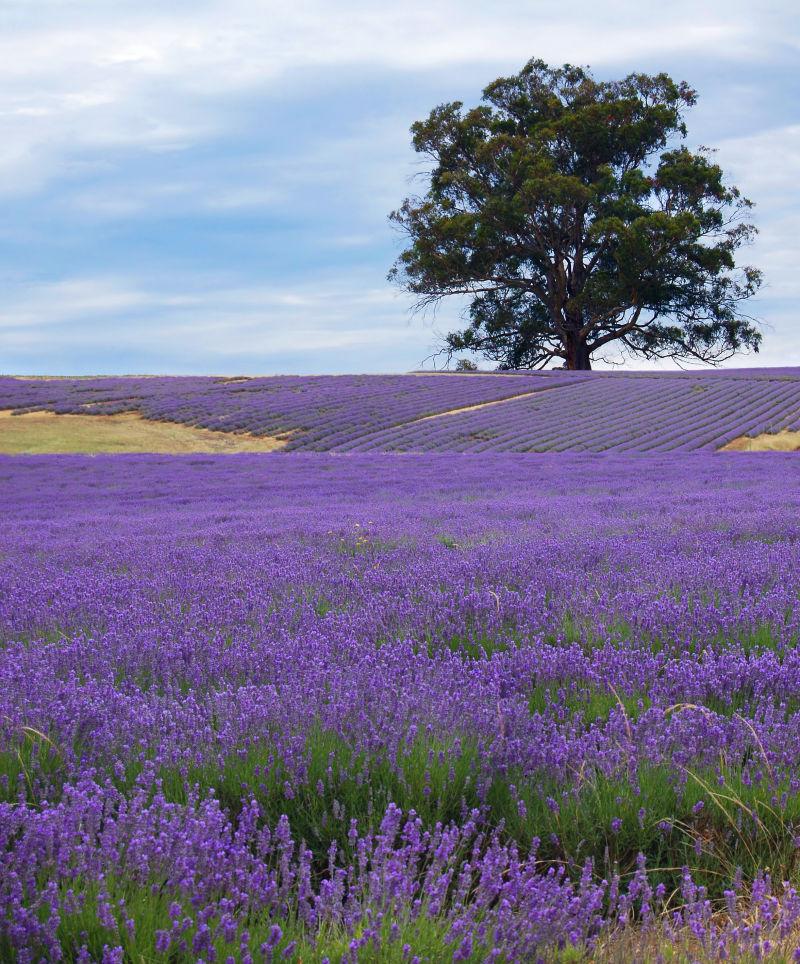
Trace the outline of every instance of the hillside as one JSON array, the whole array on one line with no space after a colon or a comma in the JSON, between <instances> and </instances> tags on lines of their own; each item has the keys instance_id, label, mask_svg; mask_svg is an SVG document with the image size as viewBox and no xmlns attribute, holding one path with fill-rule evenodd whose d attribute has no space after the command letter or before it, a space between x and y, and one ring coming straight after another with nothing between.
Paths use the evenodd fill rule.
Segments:
<instances>
[{"instance_id":1,"label":"hillside","mask_svg":"<svg viewBox=\"0 0 800 964\"><path fill-rule=\"evenodd\" d=\"M721 448L798 447L800 424L800 368L665 373L548 371L493 374L430 374L335 376L280 376L259 378L151 377L56 379L0 378L0 412L30 416L35 412L105 417L108 421L125 414L131 426L166 422L208 432L240 435L244 446L255 437L286 451L632 452L713 451ZM766 443L747 440L766 434L771 437Z\"/></svg>"}]
</instances>

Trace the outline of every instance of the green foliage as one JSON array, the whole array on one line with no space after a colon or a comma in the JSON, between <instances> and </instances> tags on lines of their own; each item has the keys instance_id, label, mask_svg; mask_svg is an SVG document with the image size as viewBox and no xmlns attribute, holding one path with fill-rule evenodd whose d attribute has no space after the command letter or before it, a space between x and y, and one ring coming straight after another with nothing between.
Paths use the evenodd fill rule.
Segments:
<instances>
[{"instance_id":1,"label":"green foliage","mask_svg":"<svg viewBox=\"0 0 800 964\"><path fill-rule=\"evenodd\" d=\"M28 805L36 805L43 799L50 799L53 792L58 793L68 771L62 753L58 746L48 735L33 727L21 726L12 741L0 749L0 802L15 802L22 798Z\"/></svg>"},{"instance_id":2,"label":"green foliage","mask_svg":"<svg viewBox=\"0 0 800 964\"><path fill-rule=\"evenodd\" d=\"M61 887L62 909L58 932L59 942L66 962L78 961L81 948L86 948L94 961L102 960L104 946L123 946L126 962L162 961L178 964L193 962L198 958L192 951L192 942L198 928L194 920L196 908L175 889L139 884L112 876L105 879L103 894L96 883L77 881ZM449 960L452 956L454 939L450 926L443 918L426 914L423 906L418 916L386 915L377 938L359 950L358 961L398 964L409 959L402 951L407 942L424 961ZM281 937L274 947L272 960L283 960L282 954L291 943L296 945L287 959L317 964L324 960L341 961L350 953L351 942L361 937L365 923L350 933L342 927L323 925L313 941L301 921L288 915L280 919ZM215 931L213 945L217 960L224 961L229 955L240 960L244 948L248 949L254 960L264 960L260 947L269 939L275 920L264 914L252 914L241 921L232 940L226 940L214 917L210 922ZM176 901L182 908L181 916L192 921L172 942L165 953L154 952L157 932L171 930L170 908ZM476 963L484 959L489 947L477 944L467 960ZM0 936L0 960L14 960L13 951L8 943ZM106 927L99 921L98 909L101 902L106 906ZM128 928L126 920L133 921L133 927Z\"/></svg>"},{"instance_id":3,"label":"green foliage","mask_svg":"<svg viewBox=\"0 0 800 964\"><path fill-rule=\"evenodd\" d=\"M266 823L272 827L286 813L295 836L323 859L334 840L343 854L350 854L349 823L355 818L362 833L376 830L389 803L415 810L426 826L463 820L466 811L480 810L489 827L500 828L504 837L515 840L524 854L538 838L537 857L544 863L563 862L575 873L590 858L598 875L634 873L639 853L646 855L653 882L664 882L670 890L679 886L682 867L690 866L694 879L718 898L739 867L748 880L762 867L771 867L776 879L794 879L800 871L800 795L787 778L754 779L748 759L711 768L681 770L669 765L645 766L607 774L590 769L571 776L568 786L557 779L511 769L489 775L477 746L467 741L443 741L419 735L390 752L353 749L343 737L316 727L307 737L304 773L301 779L284 769L278 749L264 744L219 762L185 768L163 767L157 773L163 794L171 802L186 803L193 788L204 798L213 793L234 819L247 799L257 799ZM564 687L556 683L534 685L529 696L530 711L588 726L604 720L631 727L651 708L647 695ZM0 754L0 773L11 777L10 784L22 789L31 805L58 798L62 776L59 751L45 735L25 733L14 750ZM161 912L143 891L145 904L134 915L140 935ZM142 773L142 765L132 765L115 782L128 794ZM87 928L73 920L77 933Z\"/></svg>"},{"instance_id":4,"label":"green foliage","mask_svg":"<svg viewBox=\"0 0 800 964\"><path fill-rule=\"evenodd\" d=\"M706 150L669 145L687 134L683 112L697 100L694 90L663 73L653 76L634 73L616 82L601 82L579 67L552 68L533 59L516 75L496 80L483 90L483 104L465 112L461 102L444 103L411 127L414 149L435 161L426 197L407 199L390 216L411 242L388 275L420 298L417 307L422 309L450 295L471 296L468 328L446 336L444 352L476 351L508 368L539 367L555 357L571 368L591 368L591 355L610 344L627 354L717 361L743 349L759 350L760 333L738 307L760 287L760 272L748 267L736 270L734 254L756 231L740 217L753 204L725 182L723 171Z\"/></svg>"}]
</instances>

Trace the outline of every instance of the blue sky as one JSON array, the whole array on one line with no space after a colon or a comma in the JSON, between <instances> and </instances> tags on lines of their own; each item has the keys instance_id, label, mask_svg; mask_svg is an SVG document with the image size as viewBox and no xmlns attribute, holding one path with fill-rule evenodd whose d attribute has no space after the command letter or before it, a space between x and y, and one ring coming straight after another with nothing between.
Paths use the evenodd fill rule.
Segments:
<instances>
[{"instance_id":1,"label":"blue sky","mask_svg":"<svg viewBox=\"0 0 800 964\"><path fill-rule=\"evenodd\" d=\"M750 309L765 322L763 352L732 362L737 366L800 364L800 189L800 17L794 0L782 2L574 2L568 5L516 0L488 2L241 0L153 3L146 0L4 0L0 16L0 371L19 373L244 373L402 371L414 368L436 347L436 333L456 325L461 304L445 305L427 322L408 313L413 301L384 279L402 244L386 217L407 195L420 192L425 162L410 148L409 126L445 100L477 104L482 88L496 77L516 72L530 57L591 65L598 77L615 78L631 70L666 71L698 88L701 100L689 114L690 144L716 146L720 163L757 206L753 216L762 233L743 258L763 269L767 284Z\"/></svg>"}]
</instances>

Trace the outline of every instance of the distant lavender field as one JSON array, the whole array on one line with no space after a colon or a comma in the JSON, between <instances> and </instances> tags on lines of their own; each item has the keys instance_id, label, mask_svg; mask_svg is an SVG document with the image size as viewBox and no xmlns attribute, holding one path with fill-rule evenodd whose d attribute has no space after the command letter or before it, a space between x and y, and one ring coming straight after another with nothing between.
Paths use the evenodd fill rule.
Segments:
<instances>
[{"instance_id":1,"label":"distant lavender field","mask_svg":"<svg viewBox=\"0 0 800 964\"><path fill-rule=\"evenodd\" d=\"M797 943L800 897L792 885L800 870L800 489L794 456L707 455L675 456L363 455L299 455L0 457L0 959L25 961L414 961L655 960L654 945L669 947L672 960L790 958ZM742 393L796 388L795 375L780 379L656 379L664 388L737 385ZM23 384L28 404L74 405L73 386ZM195 396L183 387L186 410L206 403L219 413L228 390L200 382ZM147 394L158 412L179 404L161 379ZM484 398L491 392L479 378L469 390ZM591 378L618 391L622 378ZM414 396L415 413L432 404Z\"/></svg>"},{"instance_id":2,"label":"distant lavender field","mask_svg":"<svg viewBox=\"0 0 800 964\"><path fill-rule=\"evenodd\" d=\"M218 430L286 438L286 451L509 451L625 452L712 451L739 436L800 429L800 368L681 373L577 372L548 371L537 373L278 377L237 380L187 377L27 380L0 378L0 410L101 414L138 411L145 417Z\"/></svg>"},{"instance_id":3,"label":"distant lavender field","mask_svg":"<svg viewBox=\"0 0 800 964\"><path fill-rule=\"evenodd\" d=\"M289 437L287 449L331 449L379 430L451 409L509 397L566 380L533 375L505 376L399 376L274 377L239 380L171 377L138 379L119 378L37 381L0 378L0 408L24 411L48 410L60 413L110 414L134 410L151 419L167 420L210 429Z\"/></svg>"}]
</instances>

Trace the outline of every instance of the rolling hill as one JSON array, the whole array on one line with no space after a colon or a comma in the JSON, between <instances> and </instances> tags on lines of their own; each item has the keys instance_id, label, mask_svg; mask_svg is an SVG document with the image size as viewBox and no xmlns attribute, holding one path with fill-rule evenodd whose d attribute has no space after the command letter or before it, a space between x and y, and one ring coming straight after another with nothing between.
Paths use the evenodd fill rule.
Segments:
<instances>
[{"instance_id":1,"label":"rolling hill","mask_svg":"<svg viewBox=\"0 0 800 964\"><path fill-rule=\"evenodd\" d=\"M286 451L385 452L624 452L713 451L725 448L798 448L800 437L800 368L688 372L515 372L511 373L240 377L194 377L0 378L0 411L14 416L43 412L111 418L136 412L139 423L167 422L201 430L263 439Z\"/></svg>"}]
</instances>

